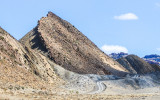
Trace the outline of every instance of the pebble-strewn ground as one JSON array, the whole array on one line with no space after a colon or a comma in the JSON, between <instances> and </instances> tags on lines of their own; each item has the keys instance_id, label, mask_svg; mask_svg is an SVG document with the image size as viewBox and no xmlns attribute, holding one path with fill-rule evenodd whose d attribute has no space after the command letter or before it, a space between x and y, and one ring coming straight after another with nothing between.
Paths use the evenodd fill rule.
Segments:
<instances>
[{"instance_id":1,"label":"pebble-strewn ground","mask_svg":"<svg viewBox=\"0 0 160 100\"><path fill-rule=\"evenodd\" d=\"M0 95L0 99L10 99L15 100L15 99L19 100L17 99L22 100L29 100L27 99L32 100L159 100L160 96L160 94L142 94L134 95L136 94L126 95L81 95L77 94L73 95L71 94L63 95L49 94L45 95L47 94L24 94L26 95L22 94L19 94L15 96L14 95L10 93L5 93L7 94L2 94Z\"/></svg>"}]
</instances>

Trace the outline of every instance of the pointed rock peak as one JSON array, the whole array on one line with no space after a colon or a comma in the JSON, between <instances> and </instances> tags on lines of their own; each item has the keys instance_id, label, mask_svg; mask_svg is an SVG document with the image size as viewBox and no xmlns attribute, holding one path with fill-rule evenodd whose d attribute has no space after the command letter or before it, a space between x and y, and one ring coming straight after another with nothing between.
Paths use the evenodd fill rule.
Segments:
<instances>
[{"instance_id":1,"label":"pointed rock peak","mask_svg":"<svg viewBox=\"0 0 160 100\"><path fill-rule=\"evenodd\" d=\"M47 15L47 17L50 17L59 18L57 15L50 11L49 11Z\"/></svg>"},{"instance_id":2,"label":"pointed rock peak","mask_svg":"<svg viewBox=\"0 0 160 100\"><path fill-rule=\"evenodd\" d=\"M38 27L37 25L37 30L33 30L26 35L22 40L21 38L21 43L29 45L28 48L32 47L31 49L39 52L39 51L48 58L55 63L70 71L75 72L81 74L97 74L106 75L111 74L118 75L126 73L125 68L123 67L118 63L111 59L106 55L91 41L70 23L62 19L58 16L52 12L48 12L47 17L43 17L39 22Z\"/></svg>"}]
</instances>

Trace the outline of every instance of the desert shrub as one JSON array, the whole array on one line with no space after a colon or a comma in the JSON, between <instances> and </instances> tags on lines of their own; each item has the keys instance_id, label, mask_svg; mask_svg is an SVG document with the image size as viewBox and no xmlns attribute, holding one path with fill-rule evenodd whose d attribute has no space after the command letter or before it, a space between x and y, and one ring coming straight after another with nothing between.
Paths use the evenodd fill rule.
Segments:
<instances>
[{"instance_id":1,"label":"desert shrub","mask_svg":"<svg viewBox=\"0 0 160 100\"><path fill-rule=\"evenodd\" d=\"M24 91L24 87L20 87L23 89Z\"/></svg>"},{"instance_id":2,"label":"desert shrub","mask_svg":"<svg viewBox=\"0 0 160 100\"><path fill-rule=\"evenodd\" d=\"M4 34L4 32L0 27L0 34Z\"/></svg>"},{"instance_id":3,"label":"desert shrub","mask_svg":"<svg viewBox=\"0 0 160 100\"><path fill-rule=\"evenodd\" d=\"M2 40L3 42L4 38L3 36L2 36L0 36L0 40Z\"/></svg>"},{"instance_id":4,"label":"desert shrub","mask_svg":"<svg viewBox=\"0 0 160 100\"><path fill-rule=\"evenodd\" d=\"M11 86L7 87L11 90L13 89L13 86Z\"/></svg>"},{"instance_id":5,"label":"desert shrub","mask_svg":"<svg viewBox=\"0 0 160 100\"><path fill-rule=\"evenodd\" d=\"M76 90L76 94L79 94L78 90L77 92Z\"/></svg>"},{"instance_id":6,"label":"desert shrub","mask_svg":"<svg viewBox=\"0 0 160 100\"><path fill-rule=\"evenodd\" d=\"M15 88L16 90L20 90L20 86L16 86Z\"/></svg>"}]
</instances>

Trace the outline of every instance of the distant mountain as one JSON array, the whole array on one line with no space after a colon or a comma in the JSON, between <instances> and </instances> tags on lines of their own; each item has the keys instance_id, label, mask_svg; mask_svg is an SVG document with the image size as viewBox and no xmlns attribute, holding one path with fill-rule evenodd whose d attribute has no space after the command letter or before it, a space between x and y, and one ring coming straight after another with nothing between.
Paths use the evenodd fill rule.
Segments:
<instances>
[{"instance_id":1,"label":"distant mountain","mask_svg":"<svg viewBox=\"0 0 160 100\"><path fill-rule=\"evenodd\" d=\"M131 73L136 74L143 74L156 71L160 71L160 55L153 54L151 55L146 55L145 57L141 58L137 56L133 55L129 55L126 53L122 52L120 53L113 53L109 54L110 57L114 59L118 62Z\"/></svg>"},{"instance_id":2,"label":"distant mountain","mask_svg":"<svg viewBox=\"0 0 160 100\"><path fill-rule=\"evenodd\" d=\"M121 52L119 53L113 53L109 54L110 57L116 60L116 59L120 59L119 58L128 56L128 53Z\"/></svg>"},{"instance_id":3,"label":"distant mountain","mask_svg":"<svg viewBox=\"0 0 160 100\"><path fill-rule=\"evenodd\" d=\"M152 55L146 55L146 56L142 58L144 60L150 64L153 64L160 65L160 55L154 54L150 54ZM113 53L109 54L109 58L110 57L116 60L121 58L124 57L128 56L130 54L122 52L120 53Z\"/></svg>"},{"instance_id":4,"label":"distant mountain","mask_svg":"<svg viewBox=\"0 0 160 100\"><path fill-rule=\"evenodd\" d=\"M157 71L160 71L160 67L158 66L153 66L150 64L146 62L142 59L139 57L135 55L130 55L128 56L124 58L124 57L117 60L119 63L127 69L128 69L129 72L135 74L144 74Z\"/></svg>"},{"instance_id":5,"label":"distant mountain","mask_svg":"<svg viewBox=\"0 0 160 100\"><path fill-rule=\"evenodd\" d=\"M143 58L145 61L151 64L155 64L160 65L160 55L154 54L150 55L147 55L144 57Z\"/></svg>"}]
</instances>

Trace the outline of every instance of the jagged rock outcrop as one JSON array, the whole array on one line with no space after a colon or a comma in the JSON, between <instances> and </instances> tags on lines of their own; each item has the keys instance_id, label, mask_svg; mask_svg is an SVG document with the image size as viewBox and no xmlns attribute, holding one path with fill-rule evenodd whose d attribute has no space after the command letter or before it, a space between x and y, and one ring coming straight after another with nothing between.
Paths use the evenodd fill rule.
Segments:
<instances>
[{"instance_id":1,"label":"jagged rock outcrop","mask_svg":"<svg viewBox=\"0 0 160 100\"><path fill-rule=\"evenodd\" d=\"M127 69L128 69L129 72L135 74L144 74L152 72L155 72L157 67L156 68L151 66L150 64L146 62L142 59L135 55L130 55L126 57L123 57L117 60L119 63Z\"/></svg>"},{"instance_id":2,"label":"jagged rock outcrop","mask_svg":"<svg viewBox=\"0 0 160 100\"><path fill-rule=\"evenodd\" d=\"M83 74L101 74L106 75L110 74L119 75L126 73L126 69L124 68L118 63L106 55L93 43L85 36L78 30L72 25L68 22L62 19L51 12L49 12L47 16L40 19L37 26L19 41L28 48L31 48L35 52L39 52L57 64L63 67L68 70L78 73Z\"/></svg>"}]
</instances>

